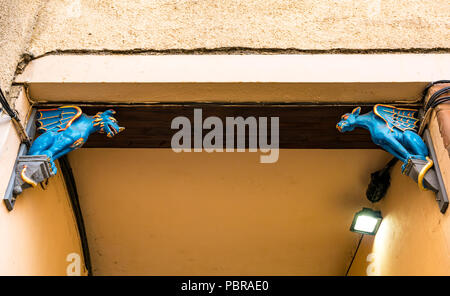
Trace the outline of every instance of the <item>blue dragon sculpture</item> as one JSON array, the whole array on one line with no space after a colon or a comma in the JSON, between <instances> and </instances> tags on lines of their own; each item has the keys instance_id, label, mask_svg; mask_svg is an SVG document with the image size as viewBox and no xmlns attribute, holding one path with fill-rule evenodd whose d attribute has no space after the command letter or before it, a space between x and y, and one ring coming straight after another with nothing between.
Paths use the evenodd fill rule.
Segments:
<instances>
[{"instance_id":1,"label":"blue dragon sculpture","mask_svg":"<svg viewBox=\"0 0 450 296\"><path fill-rule=\"evenodd\" d=\"M46 155L51 165L52 173L56 175L57 169L54 161L60 157L82 146L91 134L96 132L105 133L108 137L112 137L126 129L123 127L119 127L117 120L113 117L115 110L109 110L95 115L91 117L84 114L78 106L64 106L53 109L43 109L38 111L37 124L37 131L43 134L35 139L27 154L30 155ZM25 176L26 166L22 171L22 175Z\"/></svg>"},{"instance_id":2,"label":"blue dragon sculpture","mask_svg":"<svg viewBox=\"0 0 450 296\"><path fill-rule=\"evenodd\" d=\"M388 105L376 104L371 112L360 115L361 108L357 107L350 113L345 113L335 127L341 132L353 131L355 127L360 127L369 130L373 142L387 151L403 162L402 169L403 173L409 160L414 158L432 162L428 157L428 148L422 139L417 133L417 124L419 120L415 117L417 110L398 108Z\"/></svg>"}]
</instances>

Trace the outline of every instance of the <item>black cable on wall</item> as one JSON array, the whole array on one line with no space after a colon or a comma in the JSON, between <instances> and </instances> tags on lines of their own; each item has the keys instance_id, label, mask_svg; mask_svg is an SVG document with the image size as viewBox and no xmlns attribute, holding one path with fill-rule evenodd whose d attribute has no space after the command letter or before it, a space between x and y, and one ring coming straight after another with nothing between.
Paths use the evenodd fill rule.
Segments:
<instances>
[{"instance_id":1,"label":"black cable on wall","mask_svg":"<svg viewBox=\"0 0 450 296\"><path fill-rule=\"evenodd\" d=\"M2 106L2 108L10 117L14 119L19 120L19 119L16 112L11 108L3 92L0 87L0 102Z\"/></svg>"},{"instance_id":2,"label":"black cable on wall","mask_svg":"<svg viewBox=\"0 0 450 296\"><path fill-rule=\"evenodd\" d=\"M71 167L68 159L66 155L60 158L59 157L59 162L62 174L64 178L70 199L73 211L75 216L81 242L85 266L88 272L88 276L92 276L92 268L90 255L87 237L83 218L81 208L79 202L78 194L75 181Z\"/></svg>"},{"instance_id":3,"label":"black cable on wall","mask_svg":"<svg viewBox=\"0 0 450 296\"><path fill-rule=\"evenodd\" d=\"M364 236L364 234L361 234L355 251L351 261L346 272L345 276L348 276L348 274L353 264L355 258L357 254L363 238Z\"/></svg>"}]
</instances>

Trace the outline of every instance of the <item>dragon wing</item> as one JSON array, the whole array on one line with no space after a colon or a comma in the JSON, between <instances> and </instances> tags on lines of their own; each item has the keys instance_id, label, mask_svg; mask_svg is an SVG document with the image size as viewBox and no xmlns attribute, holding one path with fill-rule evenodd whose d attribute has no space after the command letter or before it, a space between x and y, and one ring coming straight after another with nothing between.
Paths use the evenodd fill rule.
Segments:
<instances>
[{"instance_id":1,"label":"dragon wing","mask_svg":"<svg viewBox=\"0 0 450 296\"><path fill-rule=\"evenodd\" d=\"M374 113L386 122L388 128L392 130L394 126L402 131L409 130L417 131L417 127L416 125L419 120L415 117L417 110L410 109L398 108L388 105L378 104L374 106Z\"/></svg>"},{"instance_id":2,"label":"dragon wing","mask_svg":"<svg viewBox=\"0 0 450 296\"><path fill-rule=\"evenodd\" d=\"M75 120L81 116L82 111L79 107L75 106L64 106L59 108L51 109L44 109L38 110L37 123L37 129L39 132L54 131L63 131L69 127Z\"/></svg>"}]
</instances>

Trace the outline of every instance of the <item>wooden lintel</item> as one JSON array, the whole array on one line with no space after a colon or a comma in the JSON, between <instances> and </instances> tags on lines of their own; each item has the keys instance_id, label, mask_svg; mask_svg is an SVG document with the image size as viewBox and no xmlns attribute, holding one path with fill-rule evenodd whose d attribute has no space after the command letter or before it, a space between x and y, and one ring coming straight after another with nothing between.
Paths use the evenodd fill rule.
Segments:
<instances>
[{"instance_id":1,"label":"wooden lintel","mask_svg":"<svg viewBox=\"0 0 450 296\"><path fill-rule=\"evenodd\" d=\"M252 116L256 118L267 117L270 124L270 117L279 117L279 148L284 149L374 149L378 148L371 140L368 132L363 129L356 129L352 132L342 133L338 132L335 127L340 118L345 113L350 112L359 105L347 104L341 105L281 104L243 104L196 103L192 104L165 104L143 105L80 105L84 113L91 115L113 108L116 112L115 117L126 130L111 139L102 134L93 134L83 147L88 148L171 148L171 137L178 131L171 129L171 121L178 116L184 116L190 119L193 126L194 109L198 108L202 109L202 117L216 116L222 119L225 124L225 117L236 117L241 116L245 118ZM371 111L372 105L362 106L362 113ZM411 105L402 105L402 107L415 108ZM42 105L38 107L49 107L49 105ZM209 130L203 130L204 136Z\"/></svg>"}]
</instances>

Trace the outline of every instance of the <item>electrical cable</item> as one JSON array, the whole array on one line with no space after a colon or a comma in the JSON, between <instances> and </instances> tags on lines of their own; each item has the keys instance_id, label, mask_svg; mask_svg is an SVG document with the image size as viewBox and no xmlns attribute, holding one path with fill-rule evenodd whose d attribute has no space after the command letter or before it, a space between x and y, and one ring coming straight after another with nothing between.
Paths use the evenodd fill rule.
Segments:
<instances>
[{"instance_id":1,"label":"electrical cable","mask_svg":"<svg viewBox=\"0 0 450 296\"><path fill-rule=\"evenodd\" d=\"M439 81L435 81L428 84L425 88L422 93L422 101L425 101L425 98L428 91L431 87L437 84L448 83L450 83L450 80L437 80Z\"/></svg>"},{"instance_id":2,"label":"electrical cable","mask_svg":"<svg viewBox=\"0 0 450 296\"><path fill-rule=\"evenodd\" d=\"M0 102L2 106L2 109L13 119L20 121L17 114L10 106L1 88L0 89Z\"/></svg>"},{"instance_id":3,"label":"electrical cable","mask_svg":"<svg viewBox=\"0 0 450 296\"><path fill-rule=\"evenodd\" d=\"M364 236L364 234L361 234L358 244L351 261L347 270L345 276L348 276L348 274L351 268L355 258L357 254L363 238Z\"/></svg>"},{"instance_id":4,"label":"electrical cable","mask_svg":"<svg viewBox=\"0 0 450 296\"><path fill-rule=\"evenodd\" d=\"M439 98L441 96L446 93L450 92L450 87L445 87L437 91L430 96L429 100L425 103L425 99L428 92L431 87L437 84L450 83L450 80L440 80L431 83L427 85L422 95L422 99L425 104L424 109L425 114L422 118L422 121L419 128L418 135L422 135L431 118L432 111L439 105L446 102L450 102L450 96Z\"/></svg>"},{"instance_id":5,"label":"electrical cable","mask_svg":"<svg viewBox=\"0 0 450 296\"><path fill-rule=\"evenodd\" d=\"M0 102L2 106L1 111L6 111L6 112L11 118L12 122L18 133L22 143L26 144L26 145L29 149L31 145L31 140L28 136L23 126L20 121L17 111L13 110L10 106L3 92L0 87Z\"/></svg>"},{"instance_id":6,"label":"electrical cable","mask_svg":"<svg viewBox=\"0 0 450 296\"><path fill-rule=\"evenodd\" d=\"M425 111L426 111L433 106L436 106L440 103L436 104L436 99L442 95L446 93L450 92L450 87L445 87L433 93L428 101L425 106ZM445 99L449 97L445 97L440 99Z\"/></svg>"},{"instance_id":7,"label":"electrical cable","mask_svg":"<svg viewBox=\"0 0 450 296\"><path fill-rule=\"evenodd\" d=\"M68 192L70 199L74 215L75 215L76 221L81 243L85 266L88 272L88 276L92 276L92 268L87 236L86 232L82 213L79 201L78 194L75 181L71 167L68 159L66 155L58 159Z\"/></svg>"}]
</instances>

